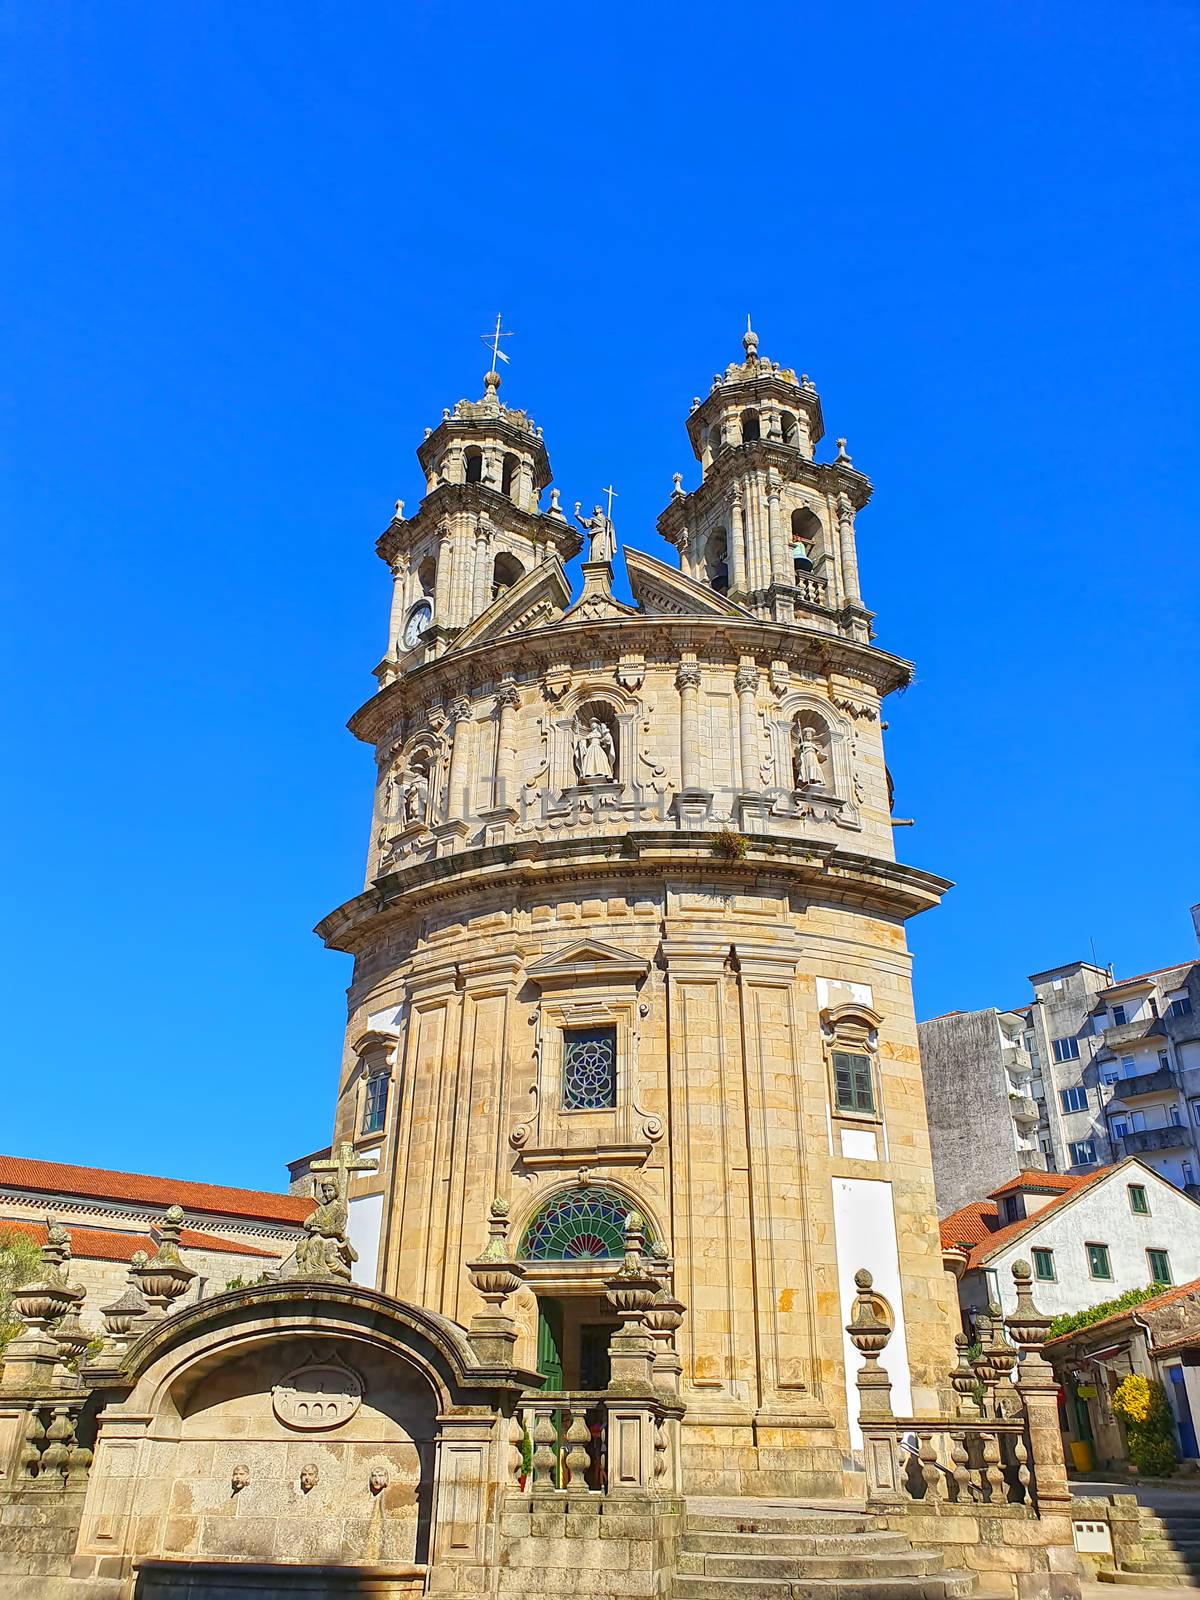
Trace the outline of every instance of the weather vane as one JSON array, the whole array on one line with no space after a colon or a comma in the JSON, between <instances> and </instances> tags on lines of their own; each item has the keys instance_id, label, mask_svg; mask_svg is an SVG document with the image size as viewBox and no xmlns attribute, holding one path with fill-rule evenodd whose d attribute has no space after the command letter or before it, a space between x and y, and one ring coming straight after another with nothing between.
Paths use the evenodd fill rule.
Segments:
<instances>
[{"instance_id":1,"label":"weather vane","mask_svg":"<svg viewBox=\"0 0 1200 1600\"><path fill-rule=\"evenodd\" d=\"M490 351L492 359L490 370L493 374L497 372L497 361L508 363L510 358L500 348L500 339L513 337L512 331L501 331L501 314L497 314L495 330L480 336L481 340Z\"/></svg>"}]
</instances>

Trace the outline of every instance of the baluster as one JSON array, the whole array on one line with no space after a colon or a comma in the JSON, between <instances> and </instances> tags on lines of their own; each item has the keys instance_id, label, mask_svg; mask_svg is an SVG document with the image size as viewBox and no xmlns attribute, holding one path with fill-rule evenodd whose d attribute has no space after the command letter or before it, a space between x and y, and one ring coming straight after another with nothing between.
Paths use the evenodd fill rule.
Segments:
<instances>
[{"instance_id":1,"label":"baluster","mask_svg":"<svg viewBox=\"0 0 1200 1600\"><path fill-rule=\"evenodd\" d=\"M960 1504L974 1499L970 1475L967 1469L968 1457L964 1431L951 1432L951 1473L956 1492L955 1497Z\"/></svg>"},{"instance_id":2,"label":"baluster","mask_svg":"<svg viewBox=\"0 0 1200 1600\"><path fill-rule=\"evenodd\" d=\"M1000 1465L1000 1451L998 1438L995 1432L989 1429L982 1436L982 1455L983 1461L982 1476L986 1491L985 1497L990 1504L1006 1503L1007 1498L1006 1487Z\"/></svg>"},{"instance_id":3,"label":"baluster","mask_svg":"<svg viewBox=\"0 0 1200 1600\"><path fill-rule=\"evenodd\" d=\"M919 1447L918 1458L921 1475L925 1485L925 1499L933 1503L941 1498L941 1474L931 1432L925 1432L918 1435Z\"/></svg>"},{"instance_id":4,"label":"baluster","mask_svg":"<svg viewBox=\"0 0 1200 1600\"><path fill-rule=\"evenodd\" d=\"M46 1435L46 1425L38 1409L32 1409L29 1414L26 1430L26 1442L21 1455L21 1464L25 1472L30 1476L36 1476L40 1465L41 1455Z\"/></svg>"},{"instance_id":5,"label":"baluster","mask_svg":"<svg viewBox=\"0 0 1200 1600\"><path fill-rule=\"evenodd\" d=\"M654 1450L653 1475L656 1479L662 1477L667 1471L667 1437L665 1424L663 1418L658 1418L655 1425L653 1445Z\"/></svg>"},{"instance_id":6,"label":"baluster","mask_svg":"<svg viewBox=\"0 0 1200 1600\"><path fill-rule=\"evenodd\" d=\"M570 1412L571 1420L565 1435L566 1445L565 1462L567 1479L565 1487L573 1493L585 1493L588 1488L586 1475L590 1462L589 1446L590 1434L583 1411L579 1409Z\"/></svg>"},{"instance_id":7,"label":"baluster","mask_svg":"<svg viewBox=\"0 0 1200 1600\"><path fill-rule=\"evenodd\" d=\"M1019 1498L1021 1503L1032 1504L1031 1491L1031 1474L1028 1463L1029 1457L1023 1431L1013 1435L1013 1454L1016 1465L1016 1474L1020 1490Z\"/></svg>"},{"instance_id":8,"label":"baluster","mask_svg":"<svg viewBox=\"0 0 1200 1600\"><path fill-rule=\"evenodd\" d=\"M519 1481L522 1472L523 1454L523 1443L525 1432L522 1414L517 1410L510 1419L508 1431L508 1464L510 1477L514 1481Z\"/></svg>"},{"instance_id":9,"label":"baluster","mask_svg":"<svg viewBox=\"0 0 1200 1600\"><path fill-rule=\"evenodd\" d=\"M532 1436L534 1447L532 1461L532 1486L534 1490L551 1490L556 1487L557 1467L557 1432L554 1425L552 1413L547 1409L535 1408L536 1421Z\"/></svg>"}]
</instances>

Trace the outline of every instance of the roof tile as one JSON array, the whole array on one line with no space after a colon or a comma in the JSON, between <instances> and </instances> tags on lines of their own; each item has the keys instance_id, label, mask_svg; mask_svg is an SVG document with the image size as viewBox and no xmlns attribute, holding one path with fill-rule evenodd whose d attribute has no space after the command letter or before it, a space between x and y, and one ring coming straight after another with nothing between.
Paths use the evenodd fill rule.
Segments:
<instances>
[{"instance_id":1,"label":"roof tile","mask_svg":"<svg viewBox=\"0 0 1200 1600\"><path fill-rule=\"evenodd\" d=\"M103 1200L165 1206L177 1203L187 1211L242 1217L298 1226L312 1210L312 1201L302 1196L280 1194L18 1157L0 1155L0 1187L58 1193Z\"/></svg>"}]
</instances>

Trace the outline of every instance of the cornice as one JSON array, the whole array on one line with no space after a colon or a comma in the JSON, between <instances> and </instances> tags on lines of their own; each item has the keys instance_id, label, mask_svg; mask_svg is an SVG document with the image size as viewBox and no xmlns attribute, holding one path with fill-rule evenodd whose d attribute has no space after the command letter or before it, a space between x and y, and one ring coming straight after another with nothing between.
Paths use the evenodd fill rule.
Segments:
<instances>
[{"instance_id":1,"label":"cornice","mask_svg":"<svg viewBox=\"0 0 1200 1600\"><path fill-rule=\"evenodd\" d=\"M693 513L704 513L713 497L729 493L744 477L747 470L754 467L780 470L791 482L800 483L822 494L846 492L856 512L866 506L873 493L873 485L865 475L840 463L818 462L804 456L794 447L777 440L760 440L729 446L718 455L699 485L680 495L673 495L657 518L656 530L673 545L678 531L689 524Z\"/></svg>"},{"instance_id":2,"label":"cornice","mask_svg":"<svg viewBox=\"0 0 1200 1600\"><path fill-rule=\"evenodd\" d=\"M376 554L390 565L405 546L426 535L431 526L449 515L462 512L486 516L499 530L521 531L532 541L542 540L552 543L566 562L582 548L582 533L562 516L544 512L530 513L519 507L508 495L482 483L442 483L427 493L410 519L394 519L376 541Z\"/></svg>"},{"instance_id":3,"label":"cornice","mask_svg":"<svg viewBox=\"0 0 1200 1600\"><path fill-rule=\"evenodd\" d=\"M821 403L815 388L802 386L792 369L777 368L760 361L757 371L743 371L743 376L729 371L710 390L698 407L689 414L686 425L697 459L700 454L699 434L726 410L754 404L769 396L780 401L786 409L804 412L808 418L810 434L815 445L824 435L824 424Z\"/></svg>"},{"instance_id":4,"label":"cornice","mask_svg":"<svg viewBox=\"0 0 1200 1600\"><path fill-rule=\"evenodd\" d=\"M495 436L511 444L514 449L532 456L539 470L535 479L538 489L545 488L553 480L548 454L540 433L526 413L515 413L522 421L515 421L508 413L508 408L484 409L483 403L476 403L477 409L468 415L458 411L445 418L422 441L417 450L418 461L426 472L431 470L433 461L456 440L462 438Z\"/></svg>"},{"instance_id":5,"label":"cornice","mask_svg":"<svg viewBox=\"0 0 1200 1600\"><path fill-rule=\"evenodd\" d=\"M411 865L383 878L327 915L314 930L329 948L353 954L388 929L399 929L444 903L477 896L500 884L513 900L523 892L545 893L548 882L567 892L573 885L609 879L625 893L641 884L657 890L665 880L691 880L709 887L715 882L761 894L764 884L773 882L813 903L854 908L903 921L938 904L952 882L917 868L814 841L776 835L751 835L745 857L729 863L714 857L711 834L670 830L650 830L558 840L540 836L502 845L482 846Z\"/></svg>"},{"instance_id":6,"label":"cornice","mask_svg":"<svg viewBox=\"0 0 1200 1600\"><path fill-rule=\"evenodd\" d=\"M634 616L553 624L456 650L417 667L377 692L355 712L348 722L349 731L366 743L378 743L414 703L423 705L493 685L506 676L526 682L553 665L580 663L589 666L599 658L615 671L623 656L640 655L648 662L676 662L686 650L699 654L703 666L717 657L734 667L742 656L783 662L809 672L836 672L868 684L882 696L911 683L913 664L876 647L813 628L733 617Z\"/></svg>"}]
</instances>

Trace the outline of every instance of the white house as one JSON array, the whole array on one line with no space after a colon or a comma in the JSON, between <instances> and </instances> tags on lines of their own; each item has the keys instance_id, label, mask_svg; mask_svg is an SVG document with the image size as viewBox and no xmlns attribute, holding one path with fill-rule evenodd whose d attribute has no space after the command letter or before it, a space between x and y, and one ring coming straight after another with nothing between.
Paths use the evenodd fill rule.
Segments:
<instances>
[{"instance_id":1,"label":"white house","mask_svg":"<svg viewBox=\"0 0 1200 1600\"><path fill-rule=\"evenodd\" d=\"M1133 1157L1090 1174L1070 1175L1033 1171L1022 1173L981 1200L958 1210L940 1224L947 1264L959 1281L959 1300L967 1321L991 1303L999 1303L1006 1314L1016 1309L1011 1267L1020 1258L1031 1263L1037 1308L1052 1316L1079 1311L1156 1283L1179 1285L1200 1276L1200 1205L1138 1159Z\"/></svg>"}]
</instances>

